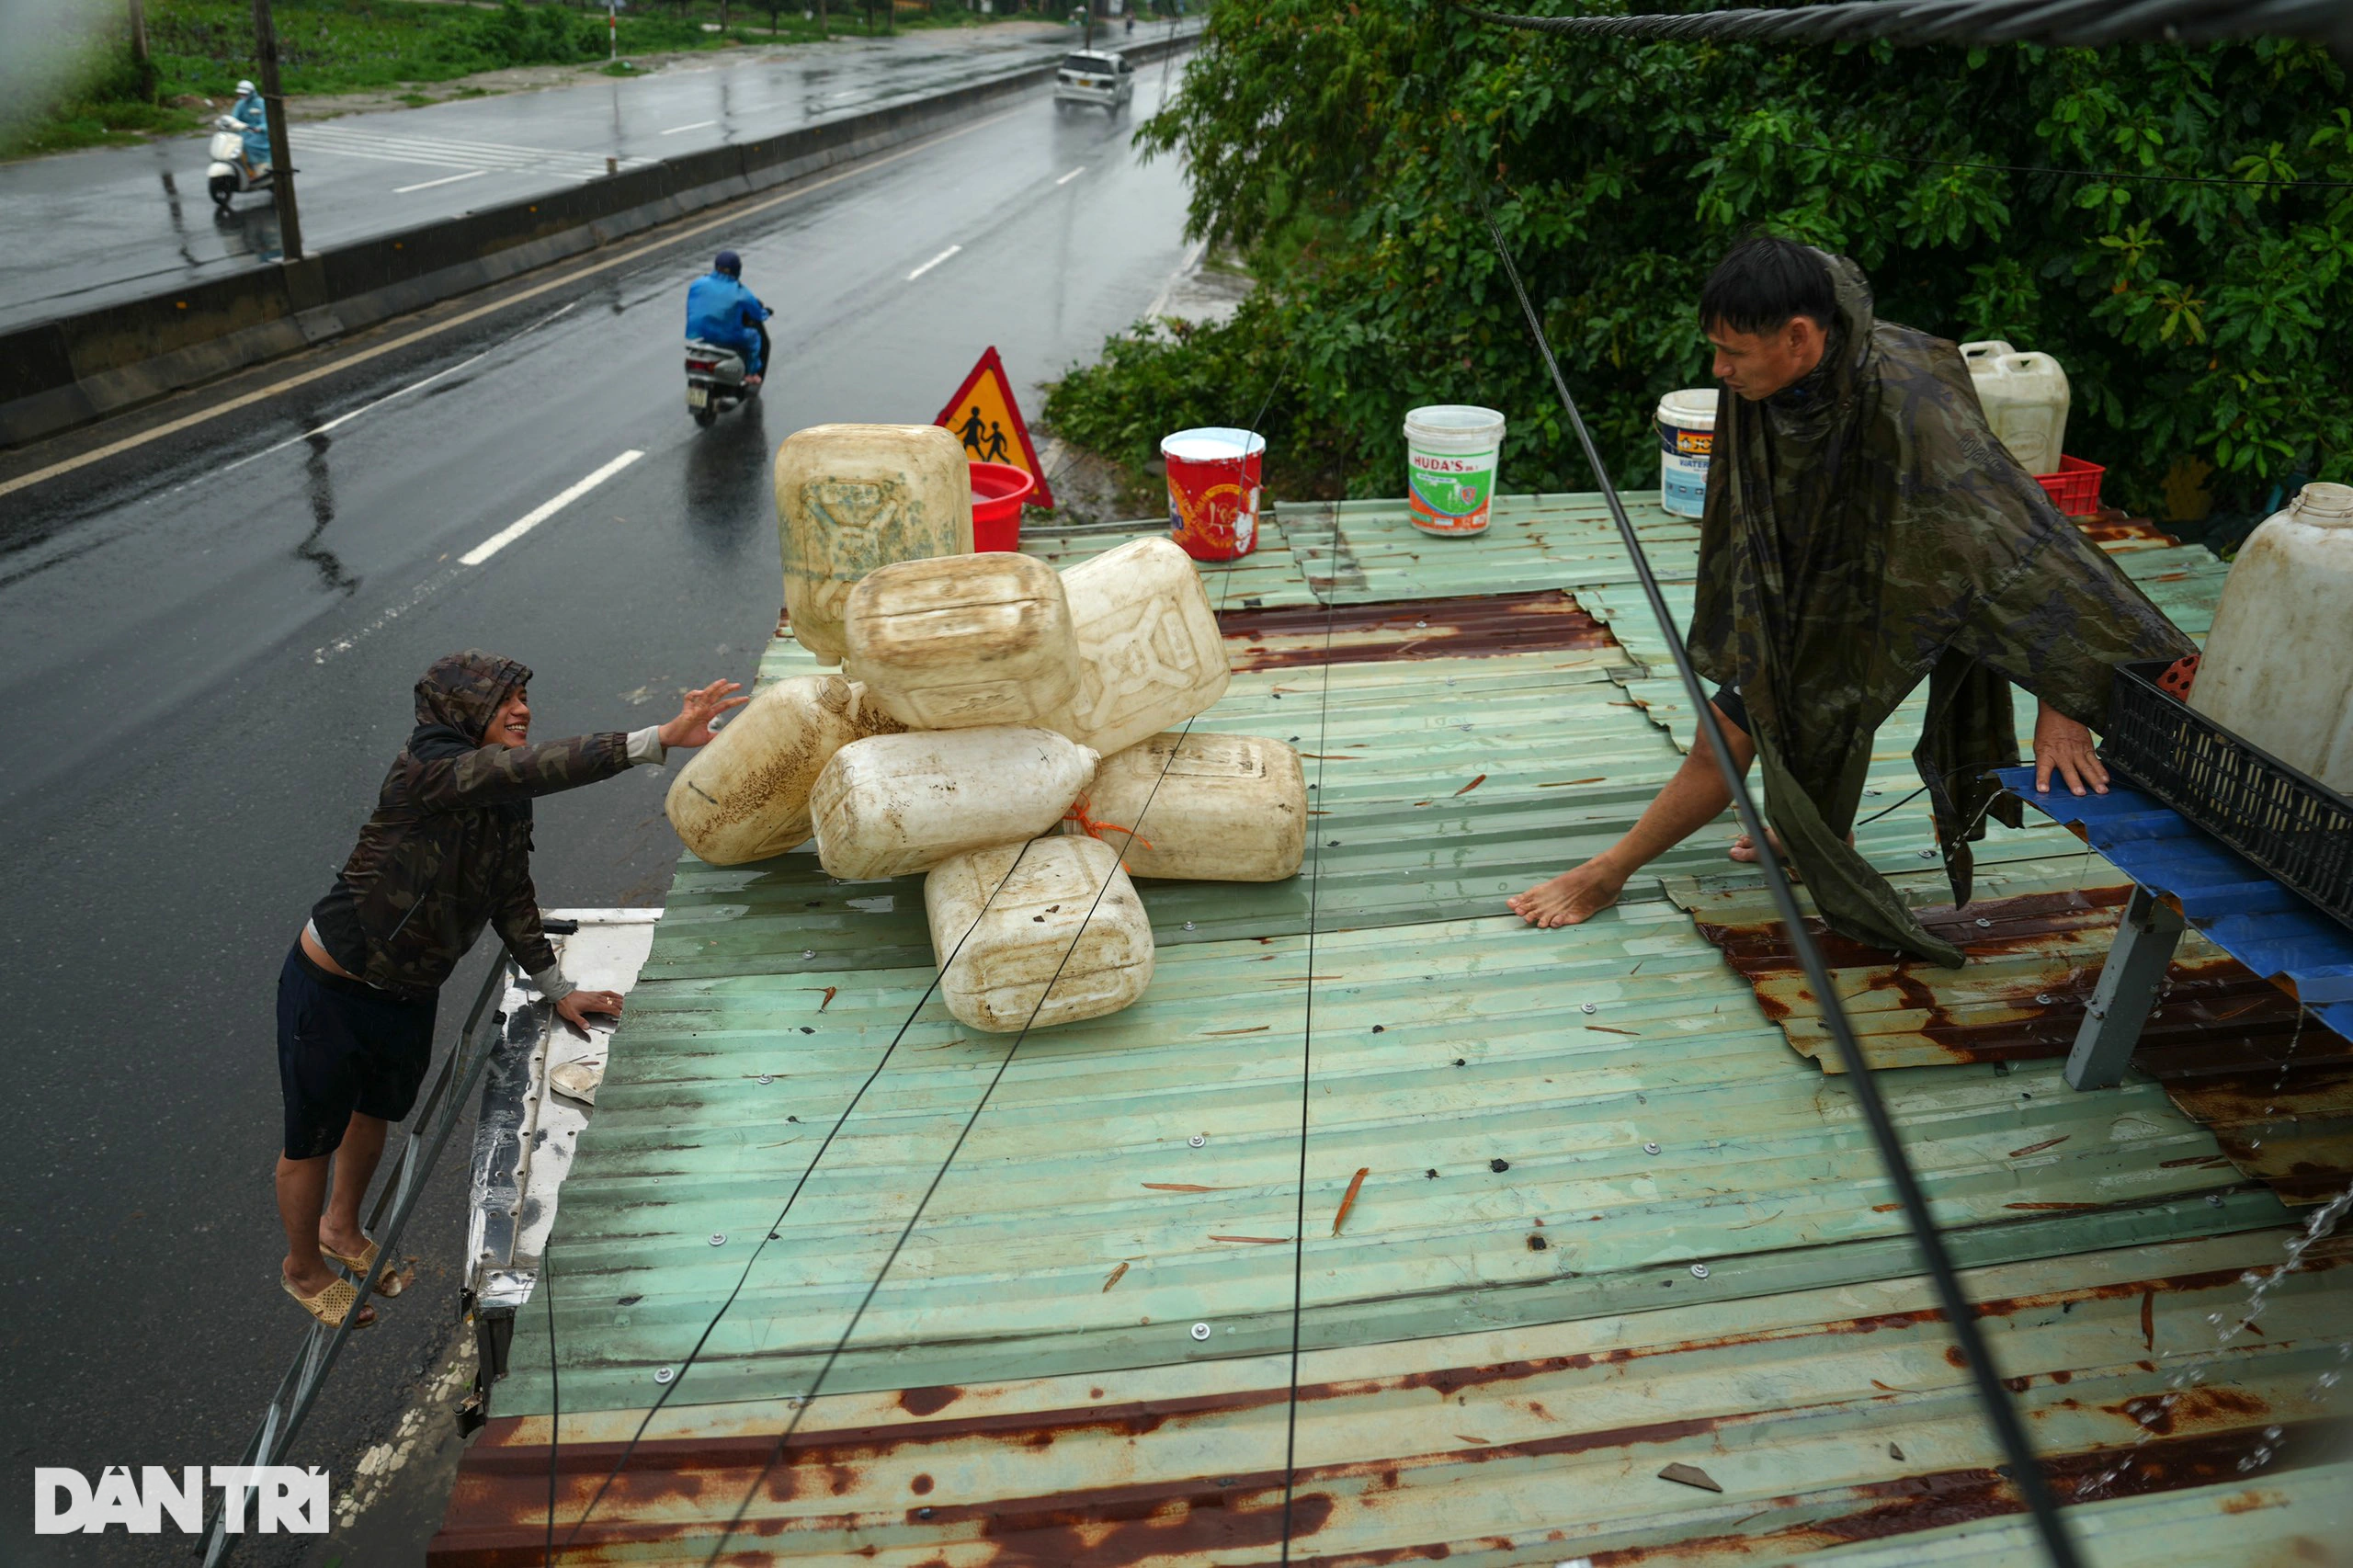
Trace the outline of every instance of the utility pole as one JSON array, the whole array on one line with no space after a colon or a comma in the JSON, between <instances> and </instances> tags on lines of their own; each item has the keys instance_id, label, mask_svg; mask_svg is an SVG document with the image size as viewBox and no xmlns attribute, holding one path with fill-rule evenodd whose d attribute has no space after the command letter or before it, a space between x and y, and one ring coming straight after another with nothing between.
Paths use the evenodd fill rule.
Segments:
<instances>
[{"instance_id":1,"label":"utility pole","mask_svg":"<svg viewBox=\"0 0 2353 1568\"><path fill-rule=\"evenodd\" d=\"M144 0L128 0L128 6L131 42L133 58L143 74L148 72L150 64L150 51L146 23Z\"/></svg>"},{"instance_id":2,"label":"utility pole","mask_svg":"<svg viewBox=\"0 0 2353 1568\"><path fill-rule=\"evenodd\" d=\"M260 78L272 166L272 189L280 229L281 262L291 263L302 256L285 103L280 85L278 53L269 0L253 0Z\"/></svg>"}]
</instances>

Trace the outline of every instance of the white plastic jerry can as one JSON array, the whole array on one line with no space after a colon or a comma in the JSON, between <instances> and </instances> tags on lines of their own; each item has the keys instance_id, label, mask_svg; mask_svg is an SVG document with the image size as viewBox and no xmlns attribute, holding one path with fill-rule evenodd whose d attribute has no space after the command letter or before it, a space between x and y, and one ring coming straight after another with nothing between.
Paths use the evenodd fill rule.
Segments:
<instances>
[{"instance_id":1,"label":"white plastic jerry can","mask_svg":"<svg viewBox=\"0 0 2353 1568\"><path fill-rule=\"evenodd\" d=\"M955 436L939 426L837 424L809 426L785 438L775 458L774 480L789 631L823 663L838 663L846 649L841 619L851 585L874 568L897 562L971 553L972 546L971 470Z\"/></svg>"},{"instance_id":2,"label":"white plastic jerry can","mask_svg":"<svg viewBox=\"0 0 2353 1568\"><path fill-rule=\"evenodd\" d=\"M1284 741L1202 732L1185 735L1163 733L1103 760L1082 805L1087 821L1065 821L1066 834L1090 834L1111 845L1134 876L1224 881L1274 881L1296 875L1303 857L1308 804L1300 754Z\"/></svg>"},{"instance_id":3,"label":"white plastic jerry can","mask_svg":"<svg viewBox=\"0 0 2353 1568\"><path fill-rule=\"evenodd\" d=\"M1231 676L1214 611L1189 557L1166 538L1147 538L1114 549L1062 574L1078 644L1081 666L1078 689L1052 727L1108 756L1212 707L1225 690Z\"/></svg>"},{"instance_id":4,"label":"white plastic jerry can","mask_svg":"<svg viewBox=\"0 0 2353 1568\"><path fill-rule=\"evenodd\" d=\"M926 870L963 851L1031 838L1051 831L1094 778L1098 754L1043 728L1000 726L876 736L845 744L819 774L809 802L820 861L828 875L848 881L884 879Z\"/></svg>"},{"instance_id":5,"label":"white plastic jerry can","mask_svg":"<svg viewBox=\"0 0 2353 1568\"><path fill-rule=\"evenodd\" d=\"M2063 367L2048 353L2018 351L2003 340L1985 340L1960 345L1991 430L2029 475L2059 472L2072 398Z\"/></svg>"},{"instance_id":6,"label":"white plastic jerry can","mask_svg":"<svg viewBox=\"0 0 2353 1568\"><path fill-rule=\"evenodd\" d=\"M2318 482L2302 487L2290 506L2261 523L2242 545L2229 573L2188 699L2189 707L2339 793L2353 794L2353 486Z\"/></svg>"},{"instance_id":7,"label":"white plastic jerry can","mask_svg":"<svg viewBox=\"0 0 2353 1568\"><path fill-rule=\"evenodd\" d=\"M835 752L854 740L903 729L896 720L874 709L858 686L837 674L794 676L764 688L680 768L665 795L665 812L686 846L708 864L724 866L763 859L790 850L811 836L810 796L815 781Z\"/></svg>"},{"instance_id":8,"label":"white plastic jerry can","mask_svg":"<svg viewBox=\"0 0 2353 1568\"><path fill-rule=\"evenodd\" d=\"M852 588L845 611L846 672L863 682L874 701L908 726L934 730L1046 722L1070 699L1079 683L1077 649L1062 580L1052 569L1033 557L993 551L881 566Z\"/></svg>"},{"instance_id":9,"label":"white plastic jerry can","mask_svg":"<svg viewBox=\"0 0 2353 1568\"><path fill-rule=\"evenodd\" d=\"M1111 846L1089 838L1048 837L978 849L944 860L926 878L925 899L936 959L942 966L941 994L952 1016L968 1027L999 1034L1057 1025L1116 1013L1142 995L1153 975L1155 948L1150 924L1134 887Z\"/></svg>"}]
</instances>

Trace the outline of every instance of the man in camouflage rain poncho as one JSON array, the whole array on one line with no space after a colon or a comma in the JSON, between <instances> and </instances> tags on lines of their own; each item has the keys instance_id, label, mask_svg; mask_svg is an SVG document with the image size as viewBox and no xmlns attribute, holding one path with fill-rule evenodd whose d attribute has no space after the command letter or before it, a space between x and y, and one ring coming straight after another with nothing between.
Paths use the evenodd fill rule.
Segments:
<instances>
[{"instance_id":1,"label":"man in camouflage rain poncho","mask_svg":"<svg viewBox=\"0 0 2353 1568\"><path fill-rule=\"evenodd\" d=\"M1766 815L1833 929L1857 939L1958 966L1961 952L1928 933L1850 842L1877 730L1925 677L1929 699L1915 759L1927 790L1955 902L1969 899L1973 840L1990 813L2016 825L2017 811L1983 775L2018 760L2009 684L2037 696L2037 788L2047 789L2053 772L2076 793L2107 787L2087 726L2105 718L2114 664L2188 654L2195 647L2052 503L1990 433L1966 368L1951 343L1875 318L1868 282L1852 262L1779 239L1753 239L1733 249L1708 279L1700 312L1728 396L1719 397L1689 649L1699 673L1722 685L1711 701L1737 767L1762 758ZM1631 872L1718 816L1730 800L1702 733L1676 777L1618 846L1508 901L1530 925L1576 924L1614 902ZM1733 858L1756 858L1744 838Z\"/></svg>"},{"instance_id":2,"label":"man in camouflage rain poncho","mask_svg":"<svg viewBox=\"0 0 2353 1568\"><path fill-rule=\"evenodd\" d=\"M361 1279L378 1264L378 1244L361 1232L358 1210L392 1124L409 1114L429 1060L438 989L488 924L564 1020L585 1032L588 1014L619 1015L622 1000L616 993L581 991L565 979L543 928L530 868L533 799L610 778L637 764L663 762L669 747L707 744L712 719L745 701L726 680L687 693L679 715L661 725L530 744L528 667L476 650L438 659L415 687L416 727L391 767L350 858L301 932L279 973L277 1017L285 1132L275 1183L290 1250L281 1268L281 1286L321 1322L340 1324L357 1292L326 1267L329 1259ZM378 1293L397 1293L389 1267ZM332 1159L334 1200L325 1201Z\"/></svg>"}]
</instances>

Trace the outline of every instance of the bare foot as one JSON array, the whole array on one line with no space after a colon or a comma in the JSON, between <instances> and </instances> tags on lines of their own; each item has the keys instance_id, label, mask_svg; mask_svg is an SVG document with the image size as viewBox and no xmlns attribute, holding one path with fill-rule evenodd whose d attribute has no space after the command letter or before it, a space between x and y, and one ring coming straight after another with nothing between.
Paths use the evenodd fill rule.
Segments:
<instances>
[{"instance_id":1,"label":"bare foot","mask_svg":"<svg viewBox=\"0 0 2353 1568\"><path fill-rule=\"evenodd\" d=\"M364 1232L356 1225L341 1228L335 1227L329 1220L323 1216L317 1238L323 1251L330 1248L346 1256L358 1256L364 1251L368 1244Z\"/></svg>"},{"instance_id":2,"label":"bare foot","mask_svg":"<svg viewBox=\"0 0 2353 1568\"><path fill-rule=\"evenodd\" d=\"M1628 876L1598 858L1549 880L1506 900L1507 906L1531 926L1548 928L1582 923L1618 900Z\"/></svg>"}]
</instances>

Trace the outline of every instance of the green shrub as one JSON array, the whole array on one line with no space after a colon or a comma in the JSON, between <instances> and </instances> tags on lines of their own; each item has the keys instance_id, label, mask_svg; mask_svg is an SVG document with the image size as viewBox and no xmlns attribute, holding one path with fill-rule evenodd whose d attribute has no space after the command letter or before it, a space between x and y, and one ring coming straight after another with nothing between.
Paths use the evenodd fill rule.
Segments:
<instances>
[{"instance_id":1,"label":"green shrub","mask_svg":"<svg viewBox=\"0 0 2353 1568\"><path fill-rule=\"evenodd\" d=\"M1873 278L1883 315L1957 339L1998 336L2058 356L2075 387L2069 450L2110 466L2109 498L2151 507L2177 456L2207 461L2225 506L2255 506L2290 472L2353 479L2353 190L2290 181L2353 182L2353 124L2345 74L2320 47L2285 42L2085 50L1762 46L1543 38L1483 27L1439 0L1222 0L1175 99L1142 131L1147 145L1188 158L1194 232L1242 240L1278 299L1253 315L1265 348L1291 354L1293 418L1356 453L1351 482L1376 494L1395 491L1404 409L1427 402L1484 402L1512 417L1506 463L1514 488L1590 488L1486 234L1472 187L1484 183L1572 386L1621 480L1655 483L1651 413L1661 392L1706 382L1707 357L1693 312L1699 280L1731 240L1754 228L1787 233L1852 255ZM1095 428L1151 416L1076 406L1129 383L1074 377L1057 417ZM1965 165L2017 165L2252 181L2239 186L2109 178ZM1206 357L1222 334L1173 351Z\"/></svg>"}]
</instances>

